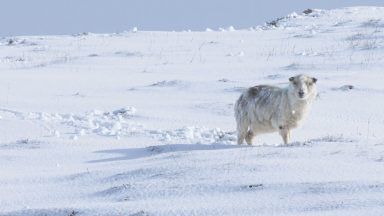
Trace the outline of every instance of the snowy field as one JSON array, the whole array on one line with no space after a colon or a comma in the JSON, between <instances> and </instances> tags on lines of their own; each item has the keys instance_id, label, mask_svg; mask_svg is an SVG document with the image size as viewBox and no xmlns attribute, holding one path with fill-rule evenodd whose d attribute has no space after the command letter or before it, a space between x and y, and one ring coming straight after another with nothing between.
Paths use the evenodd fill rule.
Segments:
<instances>
[{"instance_id":1,"label":"snowy field","mask_svg":"<svg viewBox=\"0 0 384 216\"><path fill-rule=\"evenodd\" d=\"M202 32L152 32L134 31L112 34L96 34L88 33L65 36L24 36L0 39L0 215L36 216L49 215L70 216L117 215L132 216L165 215L384 215L384 8L366 7L355 7L335 10L316 10L291 14L268 25L242 30L231 28ZM235 145L235 121L233 115L233 104L244 88L259 84L287 85L289 77L301 73L317 77L319 94L304 125L293 131L291 144L284 146L278 134L256 136L254 147Z\"/></svg>"}]
</instances>

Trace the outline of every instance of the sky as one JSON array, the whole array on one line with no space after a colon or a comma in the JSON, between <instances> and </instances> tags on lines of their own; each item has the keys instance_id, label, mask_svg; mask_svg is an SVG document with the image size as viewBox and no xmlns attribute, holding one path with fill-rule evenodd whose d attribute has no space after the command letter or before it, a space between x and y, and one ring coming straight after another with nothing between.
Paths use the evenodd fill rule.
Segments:
<instances>
[{"instance_id":1,"label":"sky","mask_svg":"<svg viewBox=\"0 0 384 216\"><path fill-rule=\"evenodd\" d=\"M126 31L136 27L140 30L167 31L179 31L184 30L203 31L207 28L216 29L223 27L233 26L239 29L253 27L278 17L284 16L292 12L300 12L308 8L328 9L352 6L384 6L384 0L269 0L265 1L251 0L9 0L0 2L0 36L36 35L71 34L84 32L103 33L110 33Z\"/></svg>"}]
</instances>

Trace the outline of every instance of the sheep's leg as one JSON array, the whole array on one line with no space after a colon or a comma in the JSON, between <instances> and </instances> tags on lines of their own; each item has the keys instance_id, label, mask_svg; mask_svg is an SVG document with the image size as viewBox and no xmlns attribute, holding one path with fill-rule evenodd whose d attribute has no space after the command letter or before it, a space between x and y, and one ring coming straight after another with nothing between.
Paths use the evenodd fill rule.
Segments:
<instances>
[{"instance_id":1,"label":"sheep's leg","mask_svg":"<svg viewBox=\"0 0 384 216\"><path fill-rule=\"evenodd\" d=\"M247 123L243 121L239 121L238 123L237 121L237 129L238 137L237 142L239 145L243 144L244 140L245 138L246 140L248 128L248 124L245 124Z\"/></svg>"},{"instance_id":2,"label":"sheep's leg","mask_svg":"<svg viewBox=\"0 0 384 216\"><path fill-rule=\"evenodd\" d=\"M291 132L292 131L288 130L288 138L287 142L290 142L291 138Z\"/></svg>"},{"instance_id":3,"label":"sheep's leg","mask_svg":"<svg viewBox=\"0 0 384 216\"><path fill-rule=\"evenodd\" d=\"M290 139L290 130L286 128L282 127L279 128L279 133L281 136L283 140L284 144L288 144L288 143Z\"/></svg>"},{"instance_id":4,"label":"sheep's leg","mask_svg":"<svg viewBox=\"0 0 384 216\"><path fill-rule=\"evenodd\" d=\"M244 143L244 140L246 136L246 132L238 132L238 136L237 143L238 144L240 145Z\"/></svg>"},{"instance_id":5,"label":"sheep's leg","mask_svg":"<svg viewBox=\"0 0 384 216\"><path fill-rule=\"evenodd\" d=\"M248 145L252 145L252 140L255 134L251 129L247 132L246 138L245 139Z\"/></svg>"}]
</instances>

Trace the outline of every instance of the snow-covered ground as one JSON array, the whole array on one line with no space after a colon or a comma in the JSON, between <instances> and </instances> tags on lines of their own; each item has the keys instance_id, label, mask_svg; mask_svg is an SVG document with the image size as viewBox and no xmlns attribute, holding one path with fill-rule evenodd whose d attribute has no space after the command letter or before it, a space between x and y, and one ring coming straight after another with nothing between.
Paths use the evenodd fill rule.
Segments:
<instances>
[{"instance_id":1,"label":"snow-covered ground","mask_svg":"<svg viewBox=\"0 0 384 216\"><path fill-rule=\"evenodd\" d=\"M67 36L24 36L0 39L0 215L61 215L65 216L86 215L287 215L384 215L384 8L370 7L354 7L333 10L314 10L307 14L295 13L264 26L243 30L231 28L204 32L150 32L134 31L115 34L82 34ZM319 95L304 126L293 131L293 142L285 147L277 134L257 136L253 147L235 145L235 123L233 115L233 104L244 88L258 84L286 85L289 76L304 73L317 77Z\"/></svg>"}]
</instances>

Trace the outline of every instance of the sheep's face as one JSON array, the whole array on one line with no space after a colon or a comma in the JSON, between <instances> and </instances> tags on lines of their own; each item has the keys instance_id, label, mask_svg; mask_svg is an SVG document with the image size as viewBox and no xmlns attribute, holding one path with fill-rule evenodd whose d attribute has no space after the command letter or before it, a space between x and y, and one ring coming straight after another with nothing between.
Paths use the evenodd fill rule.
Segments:
<instances>
[{"instance_id":1,"label":"sheep's face","mask_svg":"<svg viewBox=\"0 0 384 216\"><path fill-rule=\"evenodd\" d=\"M304 75L299 75L289 78L290 83L289 87L293 94L300 100L306 100L310 94L311 95L314 94L316 90L316 83L317 79L315 78Z\"/></svg>"}]
</instances>

